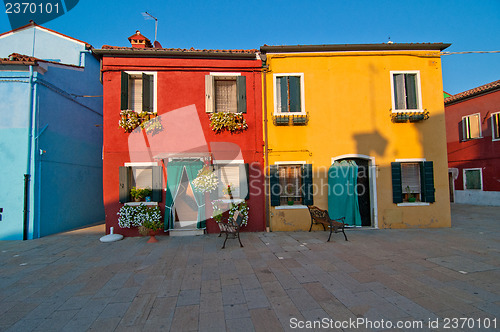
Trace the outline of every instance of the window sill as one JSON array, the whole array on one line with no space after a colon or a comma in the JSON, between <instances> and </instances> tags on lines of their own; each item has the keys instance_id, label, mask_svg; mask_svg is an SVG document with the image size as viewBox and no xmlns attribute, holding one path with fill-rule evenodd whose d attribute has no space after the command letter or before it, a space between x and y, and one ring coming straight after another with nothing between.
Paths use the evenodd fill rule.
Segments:
<instances>
[{"instance_id":1,"label":"window sill","mask_svg":"<svg viewBox=\"0 0 500 332\"><path fill-rule=\"evenodd\" d=\"M158 202L148 202L143 201L139 202L128 202L124 203L124 205L131 206L139 206L141 204L148 206L157 206L158 204Z\"/></svg>"},{"instance_id":2,"label":"window sill","mask_svg":"<svg viewBox=\"0 0 500 332\"><path fill-rule=\"evenodd\" d=\"M392 113L423 113L424 111L424 109L413 109L415 110L409 109L400 109L398 110L392 110Z\"/></svg>"},{"instance_id":3,"label":"window sill","mask_svg":"<svg viewBox=\"0 0 500 332\"><path fill-rule=\"evenodd\" d=\"M403 203L398 203L397 206L427 206L431 204L427 202L405 202Z\"/></svg>"},{"instance_id":4,"label":"window sill","mask_svg":"<svg viewBox=\"0 0 500 332\"><path fill-rule=\"evenodd\" d=\"M462 142L472 141L474 140L481 139L484 137L480 136L482 137L477 137L465 139L462 140Z\"/></svg>"},{"instance_id":5,"label":"window sill","mask_svg":"<svg viewBox=\"0 0 500 332\"><path fill-rule=\"evenodd\" d=\"M220 199L221 202L227 204L231 204L231 203L235 204L239 204L245 201L243 200L245 199Z\"/></svg>"},{"instance_id":6,"label":"window sill","mask_svg":"<svg viewBox=\"0 0 500 332\"><path fill-rule=\"evenodd\" d=\"M295 209L307 209L307 206L303 205L282 205L278 206L273 207L278 210Z\"/></svg>"}]
</instances>

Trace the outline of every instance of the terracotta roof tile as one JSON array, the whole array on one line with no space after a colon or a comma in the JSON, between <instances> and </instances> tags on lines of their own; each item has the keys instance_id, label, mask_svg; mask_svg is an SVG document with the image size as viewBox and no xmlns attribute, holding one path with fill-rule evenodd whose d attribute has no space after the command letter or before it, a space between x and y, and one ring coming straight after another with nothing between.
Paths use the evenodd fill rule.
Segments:
<instances>
[{"instance_id":1,"label":"terracotta roof tile","mask_svg":"<svg viewBox=\"0 0 500 332\"><path fill-rule=\"evenodd\" d=\"M60 62L50 61L45 60L30 56L17 53L12 53L6 58L0 58L0 64L10 64L15 65L13 64L22 65L35 65L39 62L49 63L59 65L71 67L79 67L74 65L61 63Z\"/></svg>"},{"instance_id":2,"label":"terracotta roof tile","mask_svg":"<svg viewBox=\"0 0 500 332\"><path fill-rule=\"evenodd\" d=\"M495 81L472 89L459 93L449 97L445 98L445 104L449 104L470 98L496 90L500 89L500 80Z\"/></svg>"}]
</instances>

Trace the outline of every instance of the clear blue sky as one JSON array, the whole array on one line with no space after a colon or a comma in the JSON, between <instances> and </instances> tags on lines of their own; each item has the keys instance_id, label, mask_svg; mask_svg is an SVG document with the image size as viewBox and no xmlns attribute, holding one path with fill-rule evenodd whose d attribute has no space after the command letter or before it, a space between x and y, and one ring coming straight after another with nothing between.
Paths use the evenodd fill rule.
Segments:
<instances>
[{"instance_id":1,"label":"clear blue sky","mask_svg":"<svg viewBox=\"0 0 500 332\"><path fill-rule=\"evenodd\" d=\"M383 43L390 40L397 43L443 42L453 44L446 51L454 52L467 51L500 51L500 0L341 0L272 0L242 1L234 0L200 1L178 0L174 1L132 0L112 1L81 0L76 7L62 16L42 25L52 29L92 44L96 49L104 45L129 46L127 38L138 29L150 39L154 40L154 21L144 19L141 13L147 11L158 18L158 39L163 47L210 49L257 49L262 45ZM500 53L492 54L442 56L444 91L454 94L500 79ZM0 33L11 30L6 14L0 14Z\"/></svg>"}]
</instances>

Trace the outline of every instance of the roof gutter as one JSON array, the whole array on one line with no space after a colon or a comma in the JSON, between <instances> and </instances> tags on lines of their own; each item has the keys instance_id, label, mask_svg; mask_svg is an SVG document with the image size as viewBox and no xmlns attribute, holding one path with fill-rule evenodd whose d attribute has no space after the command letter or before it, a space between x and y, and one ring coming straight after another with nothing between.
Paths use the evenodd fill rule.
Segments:
<instances>
[{"instance_id":1,"label":"roof gutter","mask_svg":"<svg viewBox=\"0 0 500 332\"><path fill-rule=\"evenodd\" d=\"M337 52L360 51L428 51L430 50L441 51L452 45L445 43L395 43L391 44L385 43L380 44L334 44L312 45L293 45L271 46L265 45L260 48L261 53L291 53L314 52Z\"/></svg>"}]
</instances>

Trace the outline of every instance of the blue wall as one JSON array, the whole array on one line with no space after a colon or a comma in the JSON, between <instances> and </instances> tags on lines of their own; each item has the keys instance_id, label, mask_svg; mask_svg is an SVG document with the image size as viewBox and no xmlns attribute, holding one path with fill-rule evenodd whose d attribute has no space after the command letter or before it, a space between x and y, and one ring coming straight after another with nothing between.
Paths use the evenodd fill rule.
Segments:
<instances>
[{"instance_id":1,"label":"blue wall","mask_svg":"<svg viewBox=\"0 0 500 332\"><path fill-rule=\"evenodd\" d=\"M82 60L80 68L53 64L41 63L35 67L33 109L30 105L29 66L0 65L0 97L2 101L0 109L0 160L3 171L0 175L0 205L4 210L0 224L0 240L10 240L23 239L24 174L27 170L28 158L30 109L34 115L30 170L31 176L29 195L29 238L36 238L104 221L104 210L102 196L102 97L80 97L84 96L102 96L102 86L99 80L99 61L85 49L83 44L78 44L56 34L46 34L45 49L41 49L36 57L69 59L71 65ZM26 53L27 32L33 28L17 32L8 39L0 37L0 49L20 47L16 50L9 50L8 53ZM37 37L43 34L37 29ZM80 45L76 49L71 45Z\"/></svg>"},{"instance_id":2,"label":"blue wall","mask_svg":"<svg viewBox=\"0 0 500 332\"><path fill-rule=\"evenodd\" d=\"M80 51L85 50L85 44L70 38L65 37L40 27L29 27L0 37L0 57L5 58L13 53L17 53L36 57L45 60L50 60L67 64L80 65Z\"/></svg>"},{"instance_id":3,"label":"blue wall","mask_svg":"<svg viewBox=\"0 0 500 332\"><path fill-rule=\"evenodd\" d=\"M0 222L0 240L11 240L22 239L23 225L22 223L23 219L24 175L26 170L28 142L28 120L29 98L27 97L18 99L19 96L29 96L29 84L20 82L6 82L3 80L16 80L28 82L29 72L6 72L0 71L0 96L2 99L0 110L0 165L2 165L2 171L0 174L0 208L3 208L2 219ZM12 96L7 98L4 96Z\"/></svg>"}]
</instances>

